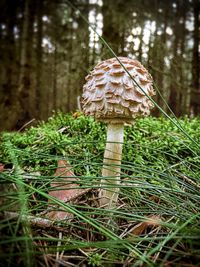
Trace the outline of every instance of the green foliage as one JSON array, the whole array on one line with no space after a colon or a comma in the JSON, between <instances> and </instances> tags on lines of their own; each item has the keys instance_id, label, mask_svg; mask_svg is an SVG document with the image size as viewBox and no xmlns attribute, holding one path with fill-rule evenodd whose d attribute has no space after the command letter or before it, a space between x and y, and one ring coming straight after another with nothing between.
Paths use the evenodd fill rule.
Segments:
<instances>
[{"instance_id":1,"label":"green foliage","mask_svg":"<svg viewBox=\"0 0 200 267\"><path fill-rule=\"evenodd\" d=\"M36 168L47 166L51 163L53 164L59 157L67 156L72 163L76 165L77 169L80 174L85 174L87 167L85 170L78 168L80 162L87 162L89 167L89 171L96 175L99 175L99 164L102 160L106 136L106 126L96 121L90 117L86 117L79 113L76 117L70 114L65 115L59 112L49 119L47 123L42 123L37 127L33 127L22 133L2 133L1 136L2 143L0 147L1 155L0 161L3 163L9 163L10 161L6 144L9 140L12 144L19 161L20 167L31 167ZM174 124L165 118L159 118L147 117L149 118L137 119L134 125L125 127L125 139L123 151L123 163L130 162L136 165L150 166L160 170L164 168L172 168L176 164L176 170L183 170L186 161L193 169L192 165L200 160L196 155L194 144L182 133L178 130ZM200 139L200 118L190 119L186 117L178 121L188 134L198 143Z\"/></svg>"},{"instance_id":2,"label":"green foliage","mask_svg":"<svg viewBox=\"0 0 200 267\"><path fill-rule=\"evenodd\" d=\"M124 139L119 205L117 209L112 211L95 206L95 198L85 197L84 201L79 203L61 203L48 195L50 183L56 168L58 159L68 160L81 180L79 185L94 188L99 187L99 180L101 173L106 136L106 125L95 121L90 117L86 117L81 114L67 114L57 113L45 123L41 122L38 126L26 130L22 133L9 133L5 132L1 134L0 157L0 162L6 164L7 170L1 173L0 185L6 185L6 191L1 194L5 202L0 211L17 211L23 216L38 214L47 208L49 198L63 210L74 214L74 220L60 222L64 229L62 242L58 237L57 232L51 232L52 237L41 232L31 233L32 229L25 224L11 224L5 219L2 224L2 229L6 229L3 239L7 245L14 240L16 247L26 246L26 255L34 255L36 248L32 246L31 235L35 238L35 243L46 240L45 253L47 248L51 253L57 251L56 243L61 242L60 250L66 253L76 253L80 250L89 249L90 252L86 252L87 262L90 266L104 266L111 263L121 263L128 259L135 266L154 266L155 261L158 266L163 266L165 262L183 258L188 263L194 263L198 260L195 255L199 255L198 241L200 236L199 213L200 163L198 143L200 143L200 118L190 119L186 117L177 121L185 131L178 130L175 124L167 119L150 117L136 120L134 125L125 127L125 141ZM148 220L148 216L155 218L155 222L149 222L142 234L133 234L136 229L140 229L142 223ZM9 189L13 183L17 186L18 192ZM113 221L111 230L107 220L112 217ZM10 249L10 260L14 257L14 252ZM34 171L39 171L40 175L36 176ZM148 230L152 225L158 228ZM25 237L17 236L19 232Z\"/></svg>"},{"instance_id":3,"label":"green foliage","mask_svg":"<svg viewBox=\"0 0 200 267\"><path fill-rule=\"evenodd\" d=\"M92 267L101 266L101 262L102 256L100 254L96 253L92 254L89 258L89 262L88 260L89 265L94 266Z\"/></svg>"}]
</instances>

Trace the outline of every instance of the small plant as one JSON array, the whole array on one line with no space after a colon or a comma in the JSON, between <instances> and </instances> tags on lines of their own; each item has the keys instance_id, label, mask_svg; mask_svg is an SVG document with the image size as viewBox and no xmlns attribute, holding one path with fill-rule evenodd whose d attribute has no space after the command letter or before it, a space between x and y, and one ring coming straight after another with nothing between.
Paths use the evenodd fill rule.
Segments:
<instances>
[{"instance_id":1,"label":"small plant","mask_svg":"<svg viewBox=\"0 0 200 267\"><path fill-rule=\"evenodd\" d=\"M102 265L101 261L102 259L102 255L99 254L99 253L95 253L91 255L90 254L88 262L89 264L90 265L94 267L98 267Z\"/></svg>"}]
</instances>

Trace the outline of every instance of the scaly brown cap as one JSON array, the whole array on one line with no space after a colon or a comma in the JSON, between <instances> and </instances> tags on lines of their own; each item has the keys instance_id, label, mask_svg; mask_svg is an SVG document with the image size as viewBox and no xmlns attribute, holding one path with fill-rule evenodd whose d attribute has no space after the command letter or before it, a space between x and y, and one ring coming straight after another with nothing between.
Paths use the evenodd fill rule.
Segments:
<instances>
[{"instance_id":1,"label":"scaly brown cap","mask_svg":"<svg viewBox=\"0 0 200 267\"><path fill-rule=\"evenodd\" d=\"M130 74L142 88L144 92L140 89L131 78L117 60L115 57L104 61L96 65L94 69L86 78L86 83L83 88L83 95L82 106L84 114L93 116L98 120L110 123L132 123L135 117L148 115L153 105L152 103L144 93L145 92L148 96L154 96L155 92L152 85L153 81L151 76L139 61L123 57L118 57Z\"/></svg>"}]
</instances>

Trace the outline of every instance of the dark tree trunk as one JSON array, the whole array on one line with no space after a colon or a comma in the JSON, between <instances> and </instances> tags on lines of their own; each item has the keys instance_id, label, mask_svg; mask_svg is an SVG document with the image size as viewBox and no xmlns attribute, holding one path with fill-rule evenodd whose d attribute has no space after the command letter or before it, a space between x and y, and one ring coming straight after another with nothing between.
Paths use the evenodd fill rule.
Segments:
<instances>
[{"instance_id":1,"label":"dark tree trunk","mask_svg":"<svg viewBox=\"0 0 200 267\"><path fill-rule=\"evenodd\" d=\"M41 115L42 108L41 106L44 101L45 97L46 96L42 93L44 88L42 88L42 84L43 56L42 42L43 30L43 23L42 19L43 13L43 0L37 0L37 32L36 39L37 37L36 48L36 84L35 95L31 96L33 97L34 106L35 110L33 112L37 118L43 118L42 113Z\"/></svg>"},{"instance_id":2,"label":"dark tree trunk","mask_svg":"<svg viewBox=\"0 0 200 267\"><path fill-rule=\"evenodd\" d=\"M68 65L68 69L67 74L68 72L67 83L67 89L68 87L67 95L66 106L66 110L67 112L71 111L72 106L73 90L73 82L71 78L71 74L74 72L73 65L73 57L72 53L73 49L73 30L72 26L73 22L75 19L75 15L73 10L71 10L71 16L72 20L69 27L68 45L67 50L72 52L67 56Z\"/></svg>"},{"instance_id":3,"label":"dark tree trunk","mask_svg":"<svg viewBox=\"0 0 200 267\"><path fill-rule=\"evenodd\" d=\"M179 22L180 18L180 1L177 1L177 4L174 21L175 21L174 26L174 33L173 52L173 57L171 63L171 84L170 88L169 105L172 110L176 116L179 116L180 114L179 103L180 105L180 93L178 83L178 74L179 76L178 69L178 51L180 40Z\"/></svg>"},{"instance_id":4,"label":"dark tree trunk","mask_svg":"<svg viewBox=\"0 0 200 267\"><path fill-rule=\"evenodd\" d=\"M23 26L22 33L21 50L20 67L20 71L18 91L19 108L19 112L18 114L19 118L16 124L16 128L20 127L25 123L32 119L33 119L33 114L31 114L30 105L32 100L31 97L33 88L32 83L31 77L32 65L32 61L33 39L33 32L34 20L35 6L34 6L32 1L30 0L26 0L25 5L24 11Z\"/></svg>"},{"instance_id":5,"label":"dark tree trunk","mask_svg":"<svg viewBox=\"0 0 200 267\"><path fill-rule=\"evenodd\" d=\"M192 70L192 87L191 106L192 110L195 116L196 115L200 113L200 77L199 79L200 73L200 59L199 52L200 32L199 33L200 26L200 21L199 17L200 9L200 4L198 0L193 0L193 5L194 23L193 42L194 43L193 48Z\"/></svg>"},{"instance_id":6,"label":"dark tree trunk","mask_svg":"<svg viewBox=\"0 0 200 267\"><path fill-rule=\"evenodd\" d=\"M55 41L54 48L55 46L54 50L53 65L53 102L52 100L53 104L53 109L56 110L57 110L58 104L58 100L57 85L57 44Z\"/></svg>"},{"instance_id":7,"label":"dark tree trunk","mask_svg":"<svg viewBox=\"0 0 200 267\"><path fill-rule=\"evenodd\" d=\"M90 65L89 60L89 51L90 53L89 46L89 28L87 23L81 18L78 21L79 28L78 26L78 28L80 32L80 36L79 34L77 35L81 37L80 39L80 43L82 47L81 46L80 53L81 51L80 57L81 67L79 67L79 85L81 85L77 87L76 94L76 98L82 94L82 87L85 82L85 79L84 79L87 74L89 70ZM85 0L85 3L83 7L82 11L86 18L88 19L89 15L89 0ZM76 108L77 106L77 100L76 102ZM79 61L77 65L78 67L79 63Z\"/></svg>"},{"instance_id":8,"label":"dark tree trunk","mask_svg":"<svg viewBox=\"0 0 200 267\"><path fill-rule=\"evenodd\" d=\"M112 49L118 56L123 55L124 55L124 50L121 50L125 48L124 47L125 39L124 41L125 35L120 30L120 29L123 25L120 25L120 17L121 17L124 10L125 10L126 4L127 3L122 0L109 0L111 1L104 0L103 3L102 9L103 21L103 34L102 36ZM111 52L109 51L107 47L103 47L102 51L103 55L104 58L108 58L113 56ZM124 45L119 45L122 44Z\"/></svg>"},{"instance_id":9,"label":"dark tree trunk","mask_svg":"<svg viewBox=\"0 0 200 267\"><path fill-rule=\"evenodd\" d=\"M158 100L157 102L160 107L164 110L165 110L166 112L167 108L163 99L167 101L166 87L164 83L165 62L166 50L166 41L167 37L166 35L166 31L168 24L169 6L167 5L164 11L163 10L164 15L162 33L161 37L160 35L159 44L157 48L158 49L157 72L157 81L158 88L162 96L161 98L158 94Z\"/></svg>"},{"instance_id":10,"label":"dark tree trunk","mask_svg":"<svg viewBox=\"0 0 200 267\"><path fill-rule=\"evenodd\" d=\"M143 37L144 29L144 25L142 25L140 36L139 40L140 38L140 41L138 51L138 59L141 63L142 62L143 50Z\"/></svg>"},{"instance_id":11,"label":"dark tree trunk","mask_svg":"<svg viewBox=\"0 0 200 267\"><path fill-rule=\"evenodd\" d=\"M5 9L0 11L3 13L1 14L4 24L5 22L6 28L5 33L1 27L1 50L0 57L1 65L0 72L1 70L0 78L1 76L0 87L0 116L1 118L0 129L6 129L10 130L13 128L13 124L15 124L16 118L17 107L16 103L17 99L17 89L16 85L17 73L17 65L16 44L14 36L14 28L16 24L17 6L19 3L9 0Z\"/></svg>"},{"instance_id":12,"label":"dark tree trunk","mask_svg":"<svg viewBox=\"0 0 200 267\"><path fill-rule=\"evenodd\" d=\"M83 20L81 16L77 16L73 11L71 16L73 20L77 23L77 27L75 30L75 34L76 38L74 38L73 23L72 23L70 32L69 37L69 45L68 49L72 52L70 53L68 59L68 81L67 100L68 98L67 105L67 111L75 111L78 107L77 103L77 99L82 93L82 88L85 81L84 78L89 70L89 54L90 50L89 45L89 27L87 23ZM78 6L79 9L84 16L84 17L88 19L89 13L89 0L85 0L82 5ZM74 49L76 46L76 50Z\"/></svg>"},{"instance_id":13,"label":"dark tree trunk","mask_svg":"<svg viewBox=\"0 0 200 267\"><path fill-rule=\"evenodd\" d=\"M180 99L179 110L180 108L180 113L179 113L181 116L185 114L189 114L188 104L190 100L190 88L191 87L187 86L187 79L185 79L184 74L184 70L186 63L185 57L186 39L186 15L188 8L189 10L188 1L185 1L181 10L181 15L182 23L180 29L180 54L179 59L180 64L179 73L179 83L181 87Z\"/></svg>"}]
</instances>

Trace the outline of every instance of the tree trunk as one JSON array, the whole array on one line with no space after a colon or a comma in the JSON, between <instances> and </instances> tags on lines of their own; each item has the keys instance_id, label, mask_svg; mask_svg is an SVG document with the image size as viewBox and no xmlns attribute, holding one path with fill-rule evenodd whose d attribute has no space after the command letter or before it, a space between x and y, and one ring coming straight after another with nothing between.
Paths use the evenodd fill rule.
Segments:
<instances>
[{"instance_id":1,"label":"tree trunk","mask_svg":"<svg viewBox=\"0 0 200 267\"><path fill-rule=\"evenodd\" d=\"M53 65L53 102L52 100L53 104L53 109L56 110L57 110L58 104L58 100L57 85L57 44L55 41L54 48L55 46L54 50Z\"/></svg>"},{"instance_id":2,"label":"tree trunk","mask_svg":"<svg viewBox=\"0 0 200 267\"><path fill-rule=\"evenodd\" d=\"M16 124L16 128L18 128L33 118L33 114L31 114L30 106L32 100L31 97L33 93L33 88L31 79L32 63L33 36L34 16L34 7L31 1L32 0L26 0L25 3L23 23L21 46L20 69L18 92L19 107L18 120Z\"/></svg>"},{"instance_id":3,"label":"tree trunk","mask_svg":"<svg viewBox=\"0 0 200 267\"><path fill-rule=\"evenodd\" d=\"M199 79L200 69L200 65L199 46L200 39L199 35L200 23L199 17L200 9L200 4L198 0L193 0L193 5L194 23L193 42L193 50L192 69L192 87L191 106L192 110L195 116L196 115L200 113L200 83Z\"/></svg>"},{"instance_id":4,"label":"tree trunk","mask_svg":"<svg viewBox=\"0 0 200 267\"><path fill-rule=\"evenodd\" d=\"M43 0L37 0L37 36L36 34L37 41L36 46L37 44L36 57L36 87L35 94L33 97L35 101L34 102L35 111L32 113L38 118L43 118L42 114L41 114L43 102L44 102L45 96L42 92L43 92L42 84L43 56L42 44L43 28L43 23L42 19L43 13ZM47 108L48 107L47 105L43 105Z\"/></svg>"},{"instance_id":5,"label":"tree trunk","mask_svg":"<svg viewBox=\"0 0 200 267\"><path fill-rule=\"evenodd\" d=\"M176 116L179 116L180 114L179 104L180 98L180 92L178 84L178 75L179 75L178 71L178 67L177 67L179 63L178 60L178 50L180 39L179 25L180 15L180 4L178 0L177 3L177 4L175 16L174 21L175 19L174 28L174 35L173 52L173 56L171 64L171 75L172 73L171 81L170 92L169 101L169 105L170 107L173 111Z\"/></svg>"},{"instance_id":6,"label":"tree trunk","mask_svg":"<svg viewBox=\"0 0 200 267\"><path fill-rule=\"evenodd\" d=\"M111 1L104 0L103 3L102 11L103 19L103 34L102 36L112 49L118 56L123 55L124 55L124 51L122 51L122 46L123 48L125 47L124 42L125 44L125 39L124 41L125 36L122 31L122 34L120 30L121 26L123 25L120 25L121 16L125 16L123 14L123 10L125 9L126 3L122 0L109 0ZM113 56L107 47L103 47L102 52L104 58L108 58Z\"/></svg>"},{"instance_id":7,"label":"tree trunk","mask_svg":"<svg viewBox=\"0 0 200 267\"><path fill-rule=\"evenodd\" d=\"M141 28L140 38L139 36L140 41L138 51L138 59L142 64L143 50L143 38L144 30L144 26L142 23Z\"/></svg>"},{"instance_id":8,"label":"tree trunk","mask_svg":"<svg viewBox=\"0 0 200 267\"><path fill-rule=\"evenodd\" d=\"M180 102L180 108L179 106L181 116L185 114L189 114L188 105L187 103L191 102L190 101L190 86L188 86L186 77L184 77L184 69L187 63L184 56L185 55L186 39L186 14L189 6L185 5L186 6L182 5L184 6L181 9L181 16L182 22L180 30L180 35L181 33L180 40L180 54L179 59L180 57L179 78L179 82L181 87Z\"/></svg>"},{"instance_id":9,"label":"tree trunk","mask_svg":"<svg viewBox=\"0 0 200 267\"><path fill-rule=\"evenodd\" d=\"M87 74L89 70L90 65L89 62L89 28L87 23L81 18L78 21L78 25L79 25L78 29L80 33L80 34L77 35L80 36L80 44L82 44L82 48L80 50L81 54L80 55L81 66L79 62L77 62L77 67L79 67L79 78L78 76L79 83L75 92L76 96L75 109L77 109L77 97L79 97L82 93L82 89L83 85L85 82L85 77ZM84 7L83 5L82 11L86 18L88 19L89 17L89 0L85 0Z\"/></svg>"},{"instance_id":10,"label":"tree trunk","mask_svg":"<svg viewBox=\"0 0 200 267\"><path fill-rule=\"evenodd\" d=\"M78 107L77 103L77 99L82 93L82 88L85 81L84 78L87 74L89 70L89 27L87 23L83 20L81 16L77 16L73 11L71 17L73 21L70 26L69 37L69 45L68 49L72 52L70 53L68 59L68 81L67 100L68 98L67 107L67 111L75 111ZM88 19L89 13L89 0L85 0L80 6L77 6L84 17ZM73 29L73 23L77 23L77 28ZM76 38L73 38L75 34Z\"/></svg>"},{"instance_id":11,"label":"tree trunk","mask_svg":"<svg viewBox=\"0 0 200 267\"><path fill-rule=\"evenodd\" d=\"M18 74L17 71L18 69L17 64L16 41L13 35L15 35L14 30L16 24L17 8L18 3L7 0L7 7L1 16L4 21L0 21L1 30L1 47L0 45L1 50L0 61L1 61L0 70L0 124L0 130L6 129L8 130L12 130L14 125L17 118L16 113L18 109L16 104L17 100L17 92L16 83ZM5 32L2 27L3 24L7 26Z\"/></svg>"}]
</instances>

